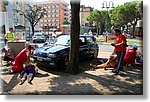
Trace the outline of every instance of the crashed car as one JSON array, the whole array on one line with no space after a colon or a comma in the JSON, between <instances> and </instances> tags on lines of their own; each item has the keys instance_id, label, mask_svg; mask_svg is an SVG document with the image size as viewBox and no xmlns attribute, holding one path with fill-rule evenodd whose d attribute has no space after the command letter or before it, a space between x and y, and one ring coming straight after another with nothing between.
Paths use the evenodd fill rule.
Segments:
<instances>
[{"instance_id":1,"label":"crashed car","mask_svg":"<svg viewBox=\"0 0 150 102\"><path fill-rule=\"evenodd\" d=\"M42 65L43 65L49 68L54 67L61 67L65 68L68 64L69 58L70 42L70 35L63 35L59 36L59 37L55 39L54 44L50 44L40 47L36 49L35 50L33 56L32 56L37 64ZM95 41L94 36L88 35L80 35L79 40L79 59L81 59L87 57L91 57L96 58L98 54L99 48Z\"/></svg>"}]
</instances>

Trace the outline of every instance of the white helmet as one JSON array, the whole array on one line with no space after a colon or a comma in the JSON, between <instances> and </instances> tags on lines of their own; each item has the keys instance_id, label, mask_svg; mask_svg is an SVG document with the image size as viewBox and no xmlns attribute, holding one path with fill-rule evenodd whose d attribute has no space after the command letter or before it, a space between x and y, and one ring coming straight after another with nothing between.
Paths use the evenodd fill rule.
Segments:
<instances>
[{"instance_id":1,"label":"white helmet","mask_svg":"<svg viewBox=\"0 0 150 102\"><path fill-rule=\"evenodd\" d=\"M132 48L138 49L138 47L135 42L132 46Z\"/></svg>"}]
</instances>

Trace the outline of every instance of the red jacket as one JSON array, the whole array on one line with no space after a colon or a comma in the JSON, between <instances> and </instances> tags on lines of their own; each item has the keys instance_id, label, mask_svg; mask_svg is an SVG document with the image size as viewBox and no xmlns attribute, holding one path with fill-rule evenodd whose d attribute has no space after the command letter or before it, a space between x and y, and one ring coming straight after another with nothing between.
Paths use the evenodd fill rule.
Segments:
<instances>
[{"instance_id":1,"label":"red jacket","mask_svg":"<svg viewBox=\"0 0 150 102\"><path fill-rule=\"evenodd\" d=\"M26 48L24 49L15 57L14 61L9 64L12 65L12 71L15 72L20 72L24 70L23 64L26 62L27 62L27 58L28 58L26 53L30 51L28 50L30 49ZM29 55L30 55L30 54L29 53ZM29 56L29 58L30 58L30 57ZM29 60L30 62L30 59Z\"/></svg>"},{"instance_id":2,"label":"red jacket","mask_svg":"<svg viewBox=\"0 0 150 102\"><path fill-rule=\"evenodd\" d=\"M135 63L136 55L136 50L133 48L128 48L125 55L123 62L134 64Z\"/></svg>"}]
</instances>

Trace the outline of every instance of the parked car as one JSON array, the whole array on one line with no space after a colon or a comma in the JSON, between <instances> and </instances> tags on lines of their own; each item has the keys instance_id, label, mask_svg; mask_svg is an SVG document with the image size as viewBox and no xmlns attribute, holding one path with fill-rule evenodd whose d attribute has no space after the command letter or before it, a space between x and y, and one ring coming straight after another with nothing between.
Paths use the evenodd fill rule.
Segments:
<instances>
[{"instance_id":1,"label":"parked car","mask_svg":"<svg viewBox=\"0 0 150 102\"><path fill-rule=\"evenodd\" d=\"M108 35L108 40L114 40L118 37L117 36L113 35Z\"/></svg>"},{"instance_id":2,"label":"parked car","mask_svg":"<svg viewBox=\"0 0 150 102\"><path fill-rule=\"evenodd\" d=\"M33 34L35 35L32 36L32 39L33 43L38 42L45 42L46 38L45 37L42 33L37 32Z\"/></svg>"},{"instance_id":3,"label":"parked car","mask_svg":"<svg viewBox=\"0 0 150 102\"><path fill-rule=\"evenodd\" d=\"M4 37L0 36L0 49L4 48L5 44L4 43Z\"/></svg>"},{"instance_id":4,"label":"parked car","mask_svg":"<svg viewBox=\"0 0 150 102\"><path fill-rule=\"evenodd\" d=\"M70 41L70 35L63 35L59 36L59 37L55 39L54 44L47 45L37 48L34 53L32 57L34 58L35 62L36 62L41 65L43 65L49 67L55 67L56 69L56 67L60 68L58 67L63 67L63 68L67 66L68 65L69 57ZM81 59L87 57L91 57L96 58L98 54L99 48L97 44L96 44L94 40L94 36L86 35L82 35L80 36L79 45L79 58Z\"/></svg>"}]
</instances>

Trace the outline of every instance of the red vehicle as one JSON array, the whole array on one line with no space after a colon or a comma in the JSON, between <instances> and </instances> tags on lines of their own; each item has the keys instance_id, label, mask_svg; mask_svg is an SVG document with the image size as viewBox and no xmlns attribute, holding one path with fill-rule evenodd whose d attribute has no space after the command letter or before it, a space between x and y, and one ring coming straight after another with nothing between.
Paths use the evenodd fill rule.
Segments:
<instances>
[{"instance_id":1,"label":"red vehicle","mask_svg":"<svg viewBox=\"0 0 150 102\"><path fill-rule=\"evenodd\" d=\"M117 36L113 35L108 35L108 40L114 40L118 37Z\"/></svg>"}]
</instances>

